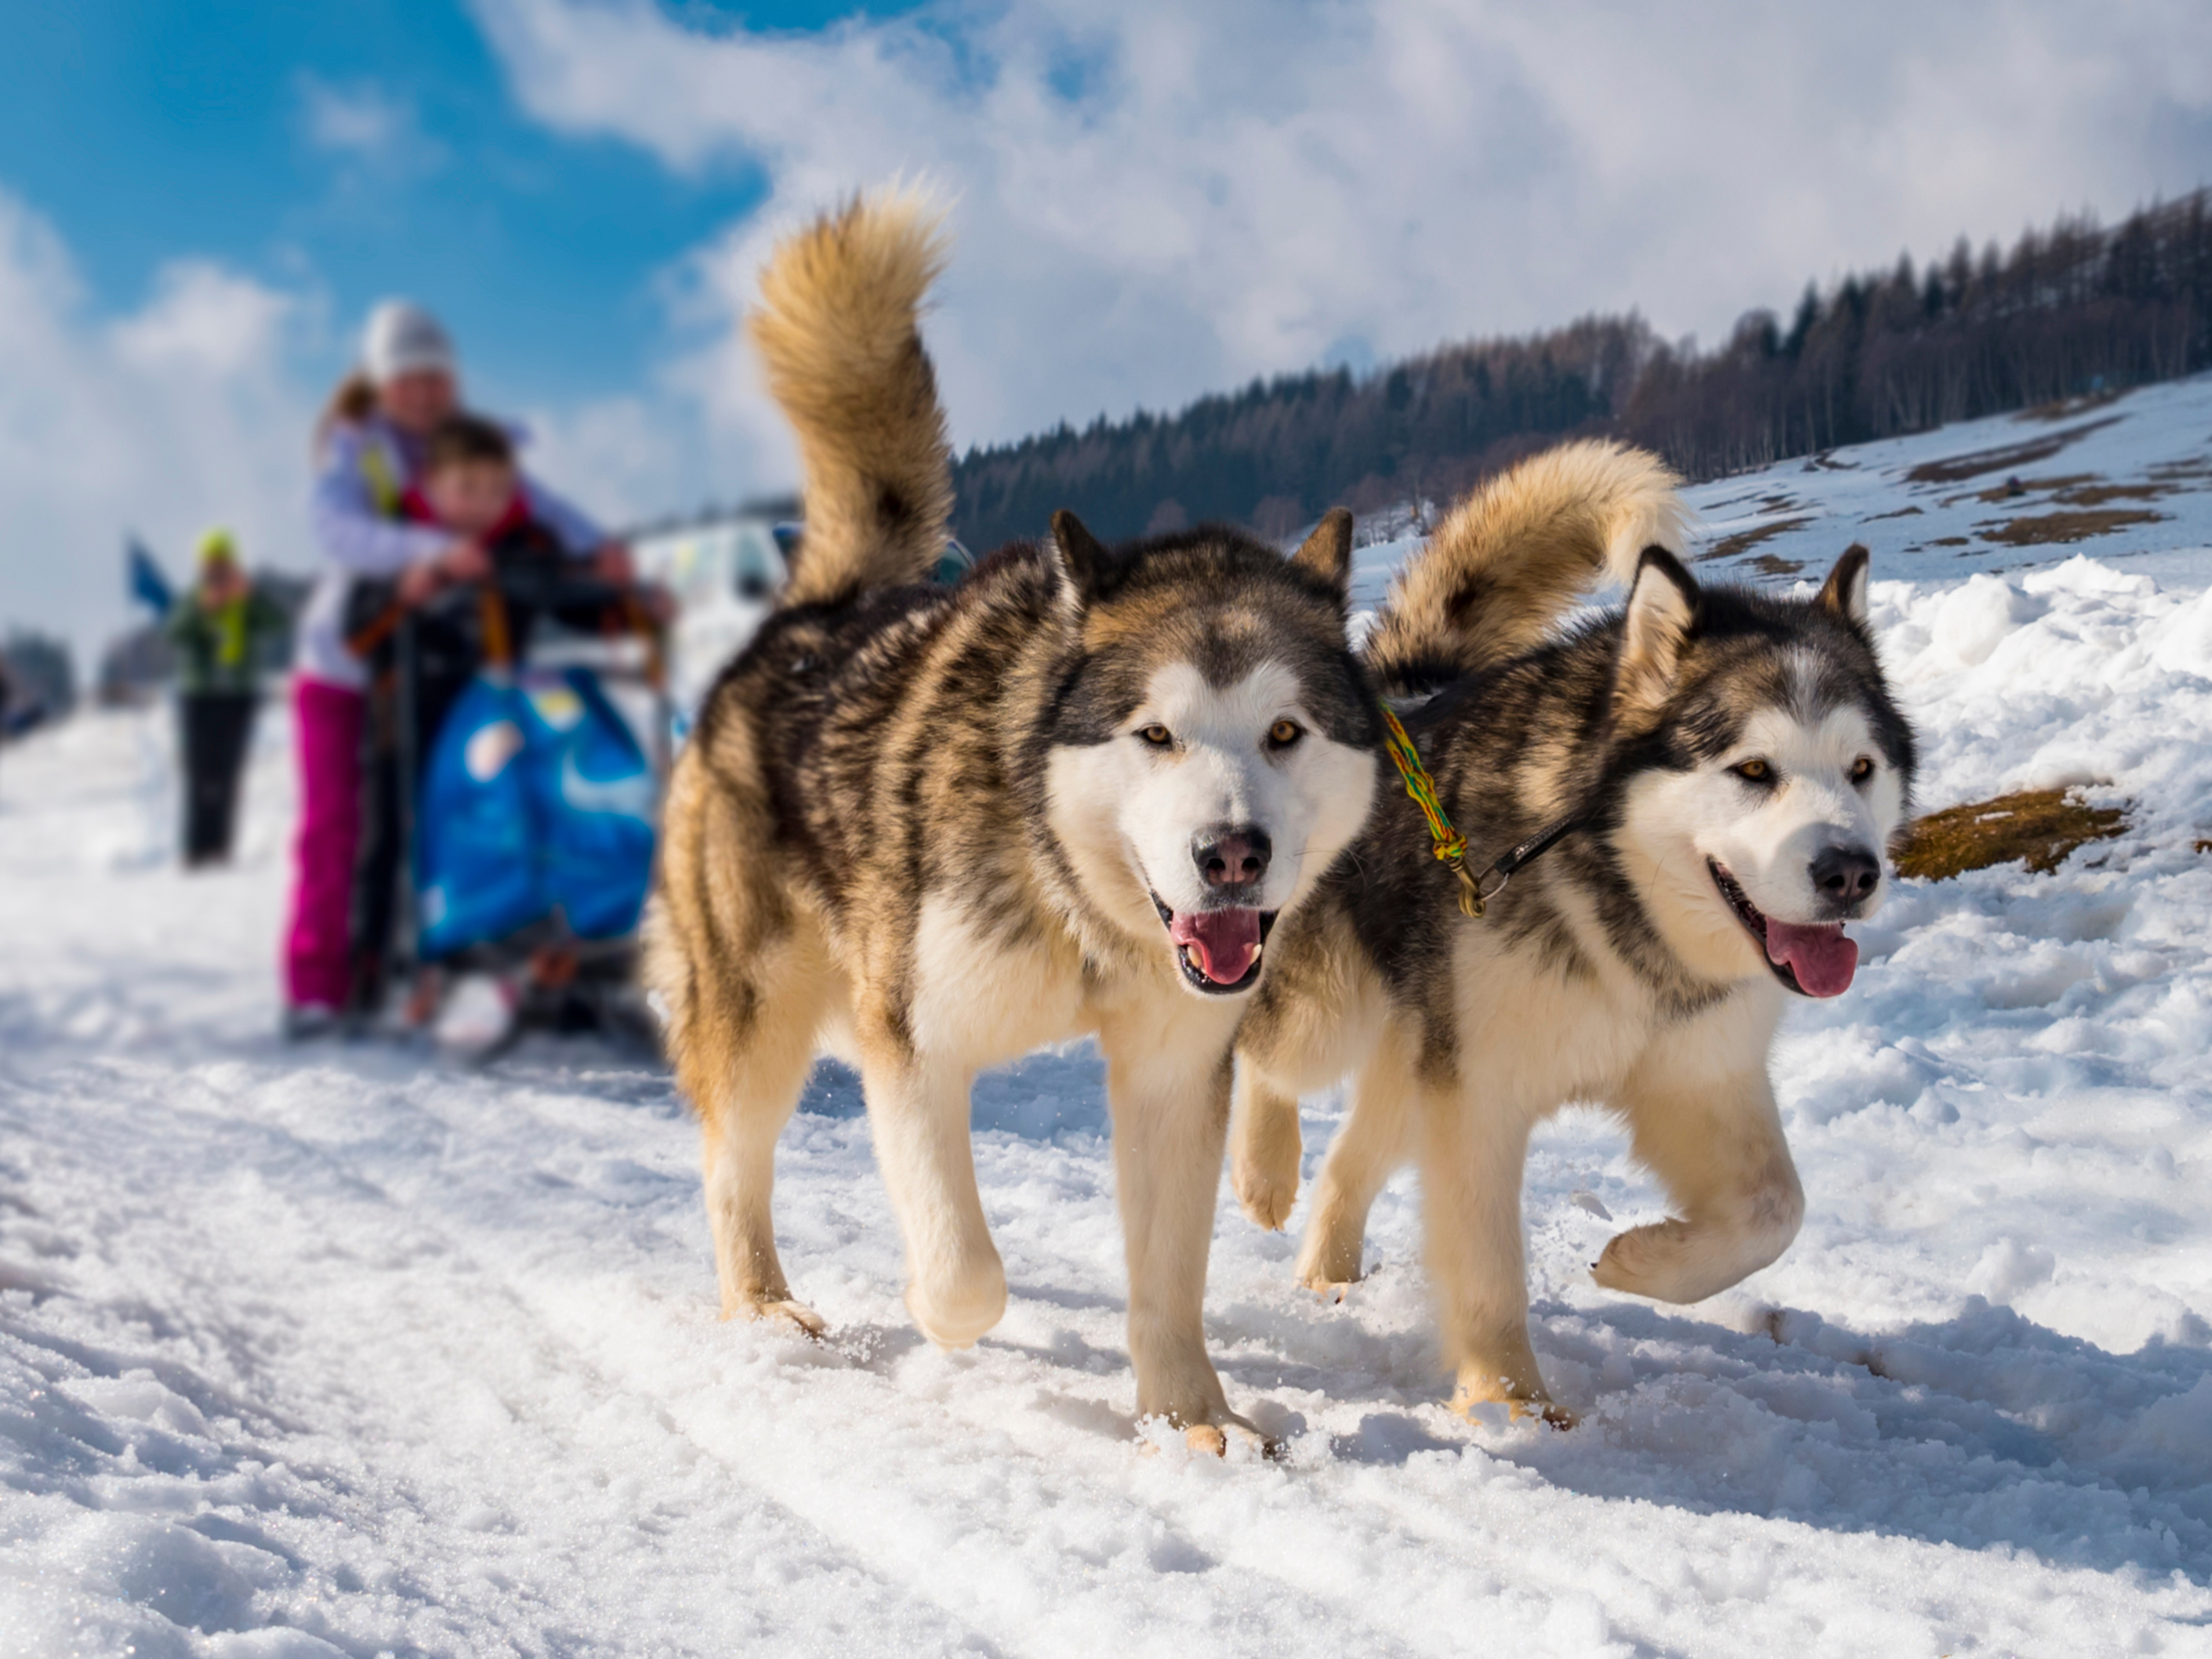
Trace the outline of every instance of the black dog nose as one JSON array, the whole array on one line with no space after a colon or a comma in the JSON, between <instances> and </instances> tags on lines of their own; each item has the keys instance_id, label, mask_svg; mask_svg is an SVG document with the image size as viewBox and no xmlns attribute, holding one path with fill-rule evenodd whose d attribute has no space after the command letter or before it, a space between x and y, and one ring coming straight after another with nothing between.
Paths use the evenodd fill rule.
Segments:
<instances>
[{"instance_id":1,"label":"black dog nose","mask_svg":"<svg viewBox=\"0 0 2212 1659\"><path fill-rule=\"evenodd\" d=\"M1810 875L1816 890L1838 906L1856 904L1871 894L1880 881L1880 863L1875 856L1863 848L1832 847L1824 849L1811 863Z\"/></svg>"},{"instance_id":2,"label":"black dog nose","mask_svg":"<svg viewBox=\"0 0 2212 1659\"><path fill-rule=\"evenodd\" d=\"M1255 825L1228 826L1200 833L1193 842L1193 857L1207 886L1241 886L1258 882L1266 873L1271 856L1271 842L1265 830Z\"/></svg>"}]
</instances>

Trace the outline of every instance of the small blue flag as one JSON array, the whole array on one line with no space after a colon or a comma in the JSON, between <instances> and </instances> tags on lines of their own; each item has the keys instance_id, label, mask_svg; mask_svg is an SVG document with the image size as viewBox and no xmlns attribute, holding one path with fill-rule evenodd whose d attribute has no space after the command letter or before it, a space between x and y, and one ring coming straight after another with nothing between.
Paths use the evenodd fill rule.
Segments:
<instances>
[{"instance_id":1,"label":"small blue flag","mask_svg":"<svg viewBox=\"0 0 2212 1659\"><path fill-rule=\"evenodd\" d=\"M167 617L174 602L173 592L157 562L140 542L132 537L126 544L127 580L131 599L146 605L158 618Z\"/></svg>"}]
</instances>

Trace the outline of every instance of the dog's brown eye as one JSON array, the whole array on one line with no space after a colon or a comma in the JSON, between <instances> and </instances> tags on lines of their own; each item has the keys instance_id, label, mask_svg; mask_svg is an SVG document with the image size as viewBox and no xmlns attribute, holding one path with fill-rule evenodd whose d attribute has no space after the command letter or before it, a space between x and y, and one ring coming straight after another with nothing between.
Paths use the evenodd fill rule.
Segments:
<instances>
[{"instance_id":1,"label":"dog's brown eye","mask_svg":"<svg viewBox=\"0 0 2212 1659\"><path fill-rule=\"evenodd\" d=\"M1154 723L1139 729L1138 735L1149 744L1157 747L1164 747L1172 744L1172 734L1164 726Z\"/></svg>"},{"instance_id":2,"label":"dog's brown eye","mask_svg":"<svg viewBox=\"0 0 2212 1659\"><path fill-rule=\"evenodd\" d=\"M1875 763L1871 758L1863 756L1857 758L1851 766L1849 775L1853 783L1863 783L1872 776L1875 769Z\"/></svg>"},{"instance_id":3,"label":"dog's brown eye","mask_svg":"<svg viewBox=\"0 0 2212 1659\"><path fill-rule=\"evenodd\" d=\"M1747 781L1763 782L1770 780L1771 774L1769 763L1763 759L1753 758L1741 763L1733 769L1736 775Z\"/></svg>"},{"instance_id":4,"label":"dog's brown eye","mask_svg":"<svg viewBox=\"0 0 2212 1659\"><path fill-rule=\"evenodd\" d=\"M1269 740L1273 746L1279 748L1292 744L1302 734L1302 728L1291 720L1283 719L1275 722L1270 729Z\"/></svg>"}]
</instances>

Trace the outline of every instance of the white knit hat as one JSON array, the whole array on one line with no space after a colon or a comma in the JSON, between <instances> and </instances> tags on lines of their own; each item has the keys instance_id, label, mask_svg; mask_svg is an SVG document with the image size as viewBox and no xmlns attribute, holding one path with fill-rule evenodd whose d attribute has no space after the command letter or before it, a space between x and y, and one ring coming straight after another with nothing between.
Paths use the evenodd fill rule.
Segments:
<instances>
[{"instance_id":1,"label":"white knit hat","mask_svg":"<svg viewBox=\"0 0 2212 1659\"><path fill-rule=\"evenodd\" d=\"M361 366L373 383L381 386L405 374L433 369L452 374L457 368L456 356L449 336L438 320L427 311L408 301L389 300L379 303L370 314L363 338Z\"/></svg>"}]
</instances>

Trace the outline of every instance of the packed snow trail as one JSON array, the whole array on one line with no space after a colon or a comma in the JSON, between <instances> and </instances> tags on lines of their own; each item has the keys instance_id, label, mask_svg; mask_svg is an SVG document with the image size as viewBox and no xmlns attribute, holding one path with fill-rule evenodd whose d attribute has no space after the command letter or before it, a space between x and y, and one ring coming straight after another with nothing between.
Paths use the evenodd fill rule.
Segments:
<instances>
[{"instance_id":1,"label":"packed snow trail","mask_svg":"<svg viewBox=\"0 0 2212 1659\"><path fill-rule=\"evenodd\" d=\"M158 715L90 715L0 757L0 1653L244 1656L720 1653L1897 1655L2212 1651L2212 605L2205 552L2142 578L2119 560L1873 592L1886 657L1924 738L1923 807L2061 781L2132 803L2130 829L2044 878L2007 867L1902 889L1861 938L1864 963L1849 995L1793 1010L1775 1071L1810 1211L1784 1260L1724 1297L1678 1310L1597 1291L1584 1269L1608 1235L1662 1213L1613 1126L1577 1112L1540 1136L1526 1204L1540 1360L1581 1428L1462 1422L1443 1410L1408 1176L1376 1205L1366 1280L1338 1308L1291 1285L1295 1237L1256 1232L1222 1195L1208 1327L1233 1402L1288 1439L1285 1462L1198 1459L1133 1421L1121 1251L1097 1061L1088 1048L1037 1058L978 1084L978 1173L1012 1287L1007 1319L974 1351L937 1353L904 1316L897 1241L850 1077L825 1068L781 1146L777 1208L793 1288L832 1322L827 1344L718 1320L692 1127L662 1076L585 1043L543 1042L482 1074L374 1046L285 1048L270 1035L289 791L281 720L261 735L239 867L188 878L167 857L166 732ZM1309 1176L1336 1120L1326 1100L1308 1103Z\"/></svg>"}]
</instances>

